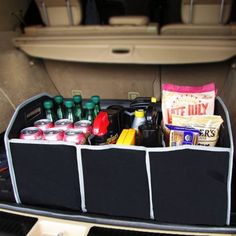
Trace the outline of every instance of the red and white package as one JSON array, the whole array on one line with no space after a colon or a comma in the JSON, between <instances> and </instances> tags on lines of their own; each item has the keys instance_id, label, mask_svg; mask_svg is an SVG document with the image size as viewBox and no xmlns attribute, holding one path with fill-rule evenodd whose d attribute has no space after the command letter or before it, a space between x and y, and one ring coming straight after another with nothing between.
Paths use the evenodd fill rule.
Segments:
<instances>
[{"instance_id":1,"label":"red and white package","mask_svg":"<svg viewBox=\"0 0 236 236\"><path fill-rule=\"evenodd\" d=\"M215 83L211 83L206 85L200 86L181 86L170 84L163 84L162 89L162 108L163 118L164 124L172 124L172 115L188 116L197 115L213 115L214 111L216 92Z\"/></svg>"}]
</instances>

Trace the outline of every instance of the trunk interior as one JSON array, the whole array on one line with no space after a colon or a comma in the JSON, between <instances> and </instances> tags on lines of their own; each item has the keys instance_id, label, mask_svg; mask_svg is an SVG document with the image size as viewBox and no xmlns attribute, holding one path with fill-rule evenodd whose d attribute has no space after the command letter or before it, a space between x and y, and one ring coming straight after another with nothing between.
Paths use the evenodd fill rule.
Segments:
<instances>
[{"instance_id":1,"label":"trunk interior","mask_svg":"<svg viewBox=\"0 0 236 236\"><path fill-rule=\"evenodd\" d=\"M42 20L35 4L25 0L20 7L29 10L24 12L27 26L23 35L19 29L18 20L7 19L6 13L2 16L9 24L0 25L0 164L6 166L6 151L4 141L4 137L13 114L17 111L20 104L38 94L45 93L50 96L61 95L66 98L70 98L76 95L81 95L84 99L88 99L93 95L97 94L101 97L103 108L121 102L125 106L129 106L131 101L138 97L156 97L158 102L162 100L162 85L168 83L180 85L197 86L212 83L216 83L217 93L228 109L232 131L233 139L231 149L236 142L236 110L235 101L236 79L236 53L235 22L229 25L231 31L219 29L226 34L214 36L191 35L186 38L181 36L177 33L172 37L166 36L163 25L181 21L180 10L169 1L165 2L162 9L157 6L155 1L137 2L136 8L131 7L131 0L124 10L123 1L97 1L98 10L102 13L99 26L91 29L78 29L79 33L72 28L46 27L37 31L37 24L47 24ZM181 220L178 214L182 209L176 208L174 213L177 220L174 222L168 221L168 217L160 220L153 212L138 212L139 203L134 203L137 209L137 217L127 214L123 216L132 201L131 195L127 206L111 205L108 198L103 198L102 184L96 196L96 190L102 182L111 188L115 184L100 176L88 178L87 183L91 185L90 197L86 199L89 203L86 207L96 210L86 212L80 207L69 207L73 204L73 197L80 199L83 194L72 196L77 190L77 174L73 175L77 170L77 159L70 163L63 160L65 155L70 156L77 155L78 148L61 146L54 149L39 144L36 153L33 145L26 145L19 148L17 140L10 143L12 155L20 155L23 159L14 160L14 164L20 166L22 172L14 173L18 180L11 180L8 170L0 169L0 216L6 220L0 225L0 232L8 232L17 235L128 235L185 234L189 235L202 234L206 235L221 234L236 234L236 172L235 153L233 154L232 181L230 192L231 197L230 206L222 206L230 209L230 221L228 225L192 223L191 219ZM117 34L115 29L107 27L110 17L116 15L136 15L138 11L139 15L146 14L156 23L154 27L136 29L129 35L130 28L119 29L123 36ZM55 183L61 174L64 183L69 182L68 187L60 191L60 197L49 193L45 192L48 187L38 185L43 188L41 193L35 188L39 181L51 182L46 176L40 176L37 167L44 169L43 173L54 172L49 168L43 167L48 160L47 152L53 153L52 163L62 160L57 169L52 175ZM86 149L79 151L89 159L80 158L88 169L93 161L99 170L103 170L96 158L103 157L103 150L98 149L96 154ZM21 195L25 197L26 203L18 203L16 193L14 194L14 181L19 186L23 183L29 184L31 190L36 192L34 197L27 191L19 191ZM80 47L87 49L94 43L97 49L103 50L103 40L107 40L104 45L108 44L109 53L102 53L97 57L96 51L86 51L76 57ZM132 187L136 191L135 179L135 175L129 179L129 174L124 170L122 180L127 183L127 189ZM107 214L101 207L94 204L98 200L108 206L113 210L119 208L117 215ZM210 170L208 174L214 179L213 184L221 182L225 183L228 176L220 176ZM222 153L222 159L216 165L226 169L231 167L228 160ZM170 179L176 165L180 167L178 174L185 173L185 169L177 162L173 163L173 169L167 169ZM162 174L162 169L157 157L153 154L150 158ZM124 150L116 150L115 154L110 154L116 162L116 157L126 155ZM123 197L115 188L112 201ZM137 170L142 174L144 164L147 165L145 157ZM149 202L150 198L146 194L148 188L142 192L145 206L145 201ZM138 47L139 40L147 40L141 47L143 51L135 51ZM203 217L217 219L213 210L210 214L203 214ZM155 39L153 57L145 57L152 54L152 48L148 43ZM68 197L68 205L60 207L60 201ZM173 191L173 199L175 199L175 186L177 182L173 181L171 187ZM210 49L211 39L214 45L209 52L204 40L209 40L207 45ZM122 163L109 161L122 170ZM88 20L84 15L81 20L82 24L86 25ZM134 41L134 46L130 46L125 39ZM119 55L110 55L116 47ZM220 105L215 111L221 115L222 109ZM193 207L194 211L189 214L194 217L198 209ZM15 139L17 135L11 131L10 138ZM39 157L39 162L32 160L31 156ZM7 223L15 229L7 231L10 227L6 230ZM189 53L191 60L187 63L185 58ZM159 189L149 195L158 196ZM57 229L65 234L56 233L51 229ZM140 157L146 155L140 147ZM49 204L44 201L45 196L50 198ZM235 14L232 13L230 22L235 20ZM223 143L222 148L230 148L228 144ZM35 169L28 170L28 165L35 166ZM219 199L228 197L219 193ZM72 51L68 55L66 50L72 47ZM157 208L167 214L164 207ZM105 33L101 37L101 25ZM161 44L165 39L170 41L166 44ZM225 124L225 129L230 125L227 120ZM158 178L158 174L153 174L152 178ZM190 159L196 157L190 152ZM171 4L170 11L164 12ZM152 35L160 32L164 35ZM190 55L194 47L194 56ZM63 50L66 56L62 60ZM26 171L29 175L20 175ZM34 226L30 234L26 233ZM188 40L191 45L184 45ZM94 166L89 171L97 170ZM235 1L231 9L235 9ZM181 56L181 48L185 49ZM168 204L172 206L171 198ZM151 12L149 6L154 7ZM172 39L178 41L176 45ZM84 170L84 177L88 173ZM119 41L124 40L120 46ZM196 166L201 165L196 161ZM94 60L88 60L94 56ZM75 179L72 183L70 178ZM188 212L187 208L182 211ZM201 155L207 154L203 151ZM213 204L218 200L214 199ZM70 60L75 56L75 60ZM227 113L222 116L227 117ZM57 222L52 221L57 218ZM136 61L132 62L133 57Z\"/></svg>"}]
</instances>

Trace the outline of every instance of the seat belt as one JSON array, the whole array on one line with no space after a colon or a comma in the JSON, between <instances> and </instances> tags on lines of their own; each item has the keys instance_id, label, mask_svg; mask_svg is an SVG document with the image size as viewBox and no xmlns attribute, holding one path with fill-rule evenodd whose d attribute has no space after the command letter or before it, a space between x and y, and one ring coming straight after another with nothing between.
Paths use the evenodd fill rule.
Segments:
<instances>
[{"instance_id":1,"label":"seat belt","mask_svg":"<svg viewBox=\"0 0 236 236\"><path fill-rule=\"evenodd\" d=\"M225 4L225 0L222 0L221 3L220 11L219 20L219 24L223 24L224 9Z\"/></svg>"},{"instance_id":2,"label":"seat belt","mask_svg":"<svg viewBox=\"0 0 236 236\"><path fill-rule=\"evenodd\" d=\"M71 26L74 25L73 17L72 10L70 2L70 0L65 0L66 4L67 10L68 19L69 23Z\"/></svg>"},{"instance_id":3,"label":"seat belt","mask_svg":"<svg viewBox=\"0 0 236 236\"><path fill-rule=\"evenodd\" d=\"M87 0L86 9L86 17L85 21L86 25L95 25L100 24L99 15L96 4L95 0Z\"/></svg>"},{"instance_id":4,"label":"seat belt","mask_svg":"<svg viewBox=\"0 0 236 236\"><path fill-rule=\"evenodd\" d=\"M192 25L193 19L193 14L194 0L190 0L189 16L189 21L188 19L190 25L191 23Z\"/></svg>"},{"instance_id":5,"label":"seat belt","mask_svg":"<svg viewBox=\"0 0 236 236\"><path fill-rule=\"evenodd\" d=\"M42 9L42 10L44 17L45 22L44 22L46 25L47 26L51 25L49 23L49 19L46 5L44 0L41 0L40 2Z\"/></svg>"}]
</instances>

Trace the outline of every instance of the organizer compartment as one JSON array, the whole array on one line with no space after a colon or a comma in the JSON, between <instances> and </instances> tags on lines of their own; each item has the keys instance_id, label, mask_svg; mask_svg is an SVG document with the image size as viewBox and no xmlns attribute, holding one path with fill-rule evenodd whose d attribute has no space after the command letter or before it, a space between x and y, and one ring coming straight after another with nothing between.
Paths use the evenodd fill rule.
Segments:
<instances>
[{"instance_id":1,"label":"organizer compartment","mask_svg":"<svg viewBox=\"0 0 236 236\"><path fill-rule=\"evenodd\" d=\"M6 142L6 147L13 186L17 203L41 206L59 209L69 209L81 211L81 201L79 179L76 147L73 145L58 144L54 145L40 140L39 143L16 140L19 136L21 130L26 127L33 126L34 122L45 117L43 106L43 101L51 97L47 96L49 95L43 94L28 100L19 106L13 117L14 122L11 122L6 133L8 133L8 138L15 140L17 142Z\"/></svg>"},{"instance_id":2,"label":"organizer compartment","mask_svg":"<svg viewBox=\"0 0 236 236\"><path fill-rule=\"evenodd\" d=\"M85 197L86 207L88 212L119 216L131 217L145 219L150 219L150 206L149 195L148 180L146 172L145 155L145 151L112 148L103 150L91 150L81 148L84 179Z\"/></svg>"},{"instance_id":3,"label":"organizer compartment","mask_svg":"<svg viewBox=\"0 0 236 236\"><path fill-rule=\"evenodd\" d=\"M26 204L44 206L55 208L63 209L63 208L81 211L81 202L76 152L76 147L72 146L60 145L29 144L17 143L10 143L13 165L18 190L21 203Z\"/></svg>"},{"instance_id":4,"label":"organizer compartment","mask_svg":"<svg viewBox=\"0 0 236 236\"><path fill-rule=\"evenodd\" d=\"M151 181L152 185L153 203L155 217L156 221L165 222L191 224L218 225L222 225L226 224L228 207L227 188L229 161L229 152L217 152L198 150L185 149L183 150L173 150L160 153L156 152L150 152Z\"/></svg>"}]
</instances>

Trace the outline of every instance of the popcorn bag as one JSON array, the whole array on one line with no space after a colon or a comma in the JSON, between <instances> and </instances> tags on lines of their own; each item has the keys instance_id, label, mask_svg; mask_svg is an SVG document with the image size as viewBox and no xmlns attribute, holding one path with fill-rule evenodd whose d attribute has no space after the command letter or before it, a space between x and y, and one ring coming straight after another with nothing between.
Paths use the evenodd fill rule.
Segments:
<instances>
[{"instance_id":1,"label":"popcorn bag","mask_svg":"<svg viewBox=\"0 0 236 236\"><path fill-rule=\"evenodd\" d=\"M188 116L197 115L214 115L214 109L216 92L215 83L211 83L206 85L194 87L190 86L181 86L170 84L163 84L162 89L162 106L163 118L164 124L172 124L172 115Z\"/></svg>"}]
</instances>

